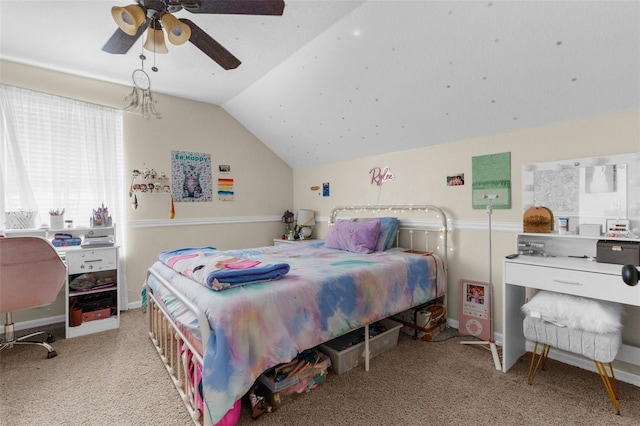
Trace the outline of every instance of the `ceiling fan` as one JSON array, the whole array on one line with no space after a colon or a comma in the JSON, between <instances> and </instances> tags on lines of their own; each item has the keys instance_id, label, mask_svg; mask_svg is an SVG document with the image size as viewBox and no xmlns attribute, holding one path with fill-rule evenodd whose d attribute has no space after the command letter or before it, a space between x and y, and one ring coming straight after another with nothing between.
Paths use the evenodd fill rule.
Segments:
<instances>
[{"instance_id":1,"label":"ceiling fan","mask_svg":"<svg viewBox=\"0 0 640 426\"><path fill-rule=\"evenodd\" d=\"M163 28L171 44L178 45L189 41L226 70L237 68L242 62L191 20L183 18L178 19L172 14L183 9L194 14L234 14L257 15L282 15L284 8L284 0L136 0L137 3L122 7L113 6L112 11L112 17L119 27L103 47L103 51L114 54L126 54L143 33L147 30L147 38L144 44L144 48L155 53L167 53Z\"/></svg>"}]
</instances>

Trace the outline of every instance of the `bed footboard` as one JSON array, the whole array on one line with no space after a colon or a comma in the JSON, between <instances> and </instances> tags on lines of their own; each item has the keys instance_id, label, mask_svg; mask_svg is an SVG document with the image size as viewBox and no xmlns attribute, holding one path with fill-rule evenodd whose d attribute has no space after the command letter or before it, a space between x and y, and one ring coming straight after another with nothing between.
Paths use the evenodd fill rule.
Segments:
<instances>
[{"instance_id":1,"label":"bed footboard","mask_svg":"<svg viewBox=\"0 0 640 426\"><path fill-rule=\"evenodd\" d=\"M148 324L148 333L169 375L185 405L186 409L196 425L205 425L210 424L203 415L203 404L199 389L203 362L203 358L177 324L163 304L145 283L147 295L147 307L146 311ZM188 300L183 301L184 305L197 316L199 323L203 318L206 325L200 328L205 331L202 340L203 348L208 338L208 323L201 311ZM162 278L150 271L171 293L182 299Z\"/></svg>"}]
</instances>

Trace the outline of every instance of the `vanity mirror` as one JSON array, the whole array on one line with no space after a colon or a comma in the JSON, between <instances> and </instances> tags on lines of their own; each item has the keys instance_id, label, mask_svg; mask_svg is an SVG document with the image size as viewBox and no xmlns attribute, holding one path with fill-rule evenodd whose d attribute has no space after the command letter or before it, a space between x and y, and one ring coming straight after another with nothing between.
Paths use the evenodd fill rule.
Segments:
<instances>
[{"instance_id":1,"label":"vanity mirror","mask_svg":"<svg viewBox=\"0 0 640 426\"><path fill-rule=\"evenodd\" d=\"M601 230L601 234L605 235L610 232L609 228L614 224L618 226L628 224L627 229L615 236L619 237L636 238L640 237L640 152L607 156L528 164L522 165L522 192L523 212L534 206L545 206L553 211L555 222L554 229L559 230L559 218L568 219L568 234L585 234L589 229L589 235L593 235L594 229Z\"/></svg>"}]
</instances>

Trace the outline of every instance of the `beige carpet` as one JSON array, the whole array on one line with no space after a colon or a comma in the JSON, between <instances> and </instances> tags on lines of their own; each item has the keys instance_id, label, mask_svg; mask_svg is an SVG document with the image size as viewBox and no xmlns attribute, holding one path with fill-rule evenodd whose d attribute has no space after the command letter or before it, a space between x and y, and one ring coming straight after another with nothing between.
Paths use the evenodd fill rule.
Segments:
<instances>
[{"instance_id":1,"label":"beige carpet","mask_svg":"<svg viewBox=\"0 0 640 426\"><path fill-rule=\"evenodd\" d=\"M329 374L325 383L309 393L299 395L289 404L254 421L250 419L248 407L244 406L240 425L526 425L640 425L640 388L619 382L621 416L616 415L597 374L549 360L547 371L539 373L532 387L526 384L528 357L522 359L506 374L496 371L489 352L483 346L461 345L459 336L437 343L414 341L402 335L398 346L372 360L369 373L360 368L341 375ZM138 309L122 313L121 329L67 340L60 337L54 344L59 357L46 359L45 350L38 347L19 346L0 354L0 425L191 425L191 421L179 397L147 336L145 318Z\"/></svg>"}]
</instances>

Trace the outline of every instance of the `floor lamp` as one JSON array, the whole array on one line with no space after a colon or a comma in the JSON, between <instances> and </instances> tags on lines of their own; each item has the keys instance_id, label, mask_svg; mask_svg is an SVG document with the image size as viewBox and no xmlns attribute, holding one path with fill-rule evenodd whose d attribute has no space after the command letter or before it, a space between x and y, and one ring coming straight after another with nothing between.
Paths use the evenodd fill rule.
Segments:
<instances>
[{"instance_id":1,"label":"floor lamp","mask_svg":"<svg viewBox=\"0 0 640 426\"><path fill-rule=\"evenodd\" d=\"M493 336L493 300L492 277L492 213L493 209L492 204L493 200L497 199L498 195L493 194L491 195L484 195L483 198L488 200L488 204L486 208L486 212L488 215L488 224L489 246L488 252L489 256L489 284L491 301L490 324L490 337L488 341L462 341L461 344L489 345L492 354L495 367L497 371L502 371L501 362Z\"/></svg>"}]
</instances>

